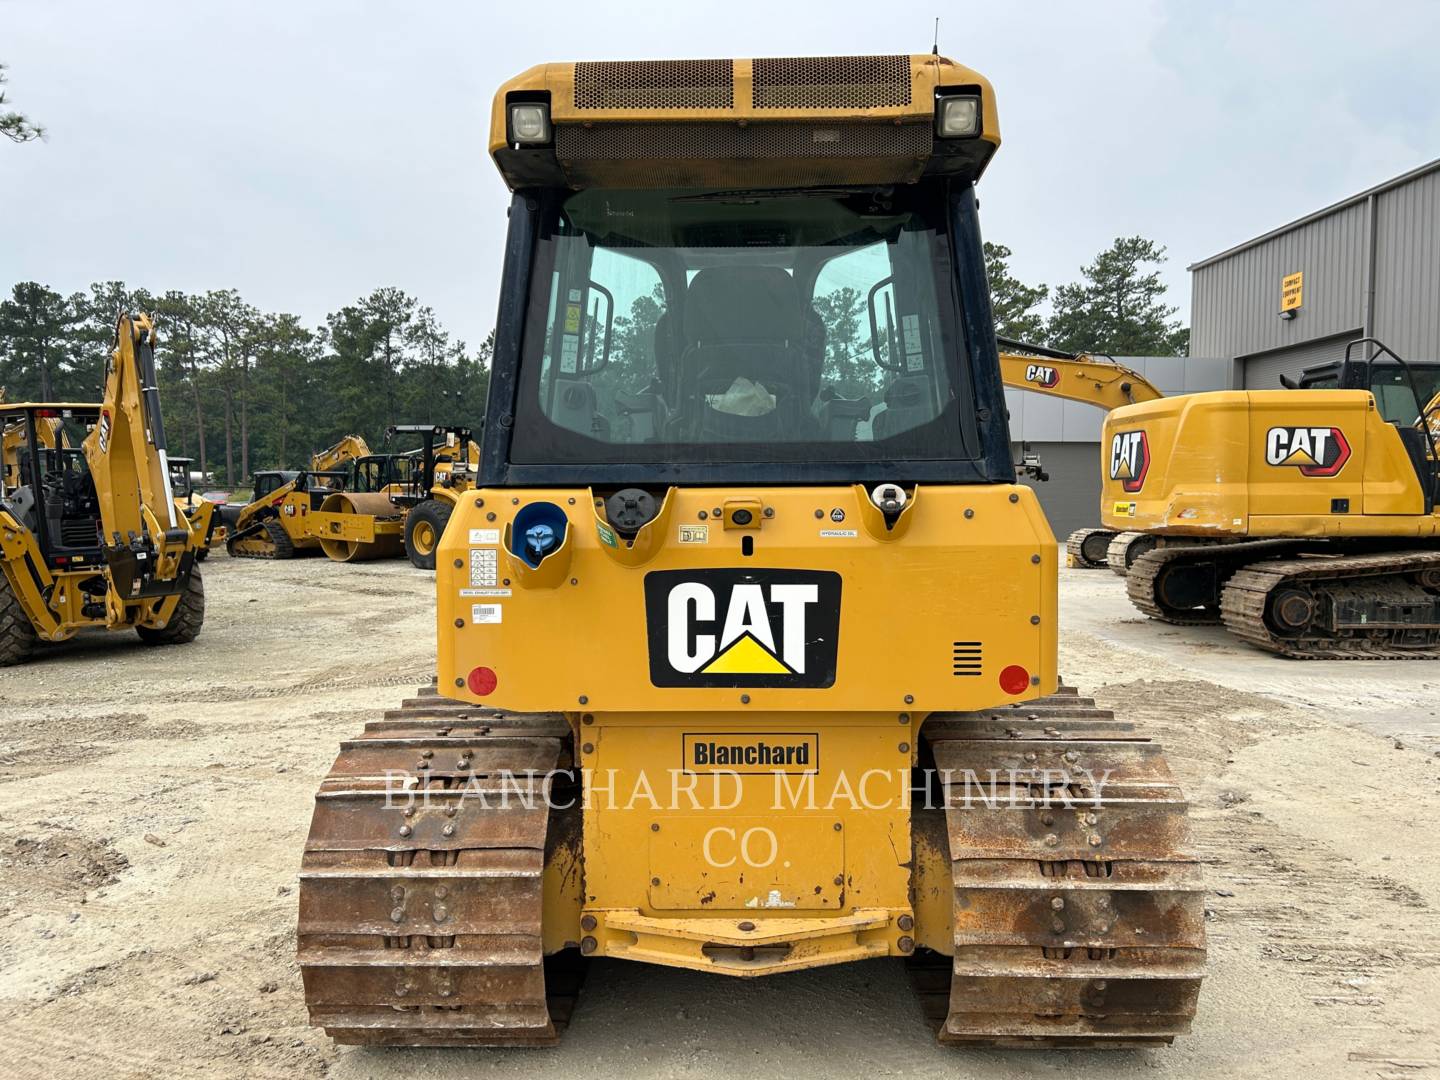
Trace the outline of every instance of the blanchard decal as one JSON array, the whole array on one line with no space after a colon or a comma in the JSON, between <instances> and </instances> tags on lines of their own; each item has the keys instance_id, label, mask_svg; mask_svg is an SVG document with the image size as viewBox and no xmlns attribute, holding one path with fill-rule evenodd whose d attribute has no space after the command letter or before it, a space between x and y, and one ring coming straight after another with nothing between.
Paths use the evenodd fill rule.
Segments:
<instances>
[{"instance_id":1,"label":"blanchard decal","mask_svg":"<svg viewBox=\"0 0 1440 1080\"><path fill-rule=\"evenodd\" d=\"M1301 475L1309 477L1334 477L1341 471L1351 455L1351 447L1339 427L1277 427L1269 428L1266 438L1266 464L1278 467L1297 467Z\"/></svg>"},{"instance_id":2,"label":"blanchard decal","mask_svg":"<svg viewBox=\"0 0 1440 1080\"><path fill-rule=\"evenodd\" d=\"M830 687L835 678L841 593L841 575L829 571L712 569L681 571L655 571L646 575L644 582L651 682L658 687Z\"/></svg>"},{"instance_id":3,"label":"blanchard decal","mask_svg":"<svg viewBox=\"0 0 1440 1080\"><path fill-rule=\"evenodd\" d=\"M738 773L757 772L800 774L818 773L819 748L818 733L685 733L682 738L682 771L688 773L732 772Z\"/></svg>"},{"instance_id":4,"label":"blanchard decal","mask_svg":"<svg viewBox=\"0 0 1440 1080\"><path fill-rule=\"evenodd\" d=\"M1117 433L1111 438L1109 475L1112 480L1120 482L1124 491L1134 493L1142 490L1150 463L1147 434L1143 429Z\"/></svg>"},{"instance_id":5,"label":"blanchard decal","mask_svg":"<svg viewBox=\"0 0 1440 1080\"><path fill-rule=\"evenodd\" d=\"M1059 373L1057 369L1051 366L1031 364L1026 367L1025 376L1026 381L1033 383L1042 388L1052 388L1059 383Z\"/></svg>"}]
</instances>

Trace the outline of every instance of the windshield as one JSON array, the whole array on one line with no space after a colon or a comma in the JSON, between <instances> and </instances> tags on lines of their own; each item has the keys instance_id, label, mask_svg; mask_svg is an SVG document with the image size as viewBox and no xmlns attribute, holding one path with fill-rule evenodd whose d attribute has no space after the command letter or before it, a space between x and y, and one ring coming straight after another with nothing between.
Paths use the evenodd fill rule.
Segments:
<instances>
[{"instance_id":1,"label":"windshield","mask_svg":"<svg viewBox=\"0 0 1440 1080\"><path fill-rule=\"evenodd\" d=\"M967 355L955 305L942 196L923 185L909 188L797 192L587 191L570 196L539 241L525 336L511 456L518 463L793 461L877 461L976 458L978 445Z\"/></svg>"},{"instance_id":2,"label":"windshield","mask_svg":"<svg viewBox=\"0 0 1440 1080\"><path fill-rule=\"evenodd\" d=\"M1421 409L1428 405L1440 391L1440 364L1410 364L1419 401L1411 385L1410 376L1397 365L1374 366L1371 370L1371 388L1376 400L1377 407L1387 422L1412 425L1417 422Z\"/></svg>"}]
</instances>

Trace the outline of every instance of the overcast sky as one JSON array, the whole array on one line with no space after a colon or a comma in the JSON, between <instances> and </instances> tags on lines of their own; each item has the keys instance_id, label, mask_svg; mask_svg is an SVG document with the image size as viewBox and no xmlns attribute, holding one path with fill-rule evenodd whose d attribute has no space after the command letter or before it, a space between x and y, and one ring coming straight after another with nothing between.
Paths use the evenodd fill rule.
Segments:
<instances>
[{"instance_id":1,"label":"overcast sky","mask_svg":"<svg viewBox=\"0 0 1440 1080\"><path fill-rule=\"evenodd\" d=\"M928 52L934 14L939 14L941 52L986 74L995 85L1004 144L979 187L985 236L1014 249L1013 269L1028 282L1064 283L1116 236L1140 233L1169 246L1166 279L1183 318L1190 316L1187 264L1439 156L1440 3L1344 3L925 3L842 0L802 3L694 0L683 3L359 3L253 0L242 3L0 0L0 61L10 64L10 103L49 128L48 142L0 146L0 289L33 278L66 293L111 277L157 290L234 287L260 308L297 312L310 323L379 285L398 285L434 307L445 326L473 344L492 327L508 196L486 154L489 101L499 82L535 63L553 60Z\"/></svg>"}]
</instances>

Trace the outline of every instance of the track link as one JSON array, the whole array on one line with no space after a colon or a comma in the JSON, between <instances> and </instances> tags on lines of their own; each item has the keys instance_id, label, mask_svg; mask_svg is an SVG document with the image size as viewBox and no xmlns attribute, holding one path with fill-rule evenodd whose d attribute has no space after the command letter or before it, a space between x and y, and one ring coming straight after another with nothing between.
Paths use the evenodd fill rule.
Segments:
<instances>
[{"instance_id":1,"label":"track link","mask_svg":"<svg viewBox=\"0 0 1440 1080\"><path fill-rule=\"evenodd\" d=\"M570 1014L579 985L579 959L570 949L546 960L542 948L543 877L551 813L546 795L553 770L570 765L569 728L556 714L505 714L446 701L430 686L344 744L319 790L301 868L297 949L311 1022L342 1044L423 1046L547 1046L555 1043ZM397 789L387 790L387 770L405 773Z\"/></svg>"},{"instance_id":2,"label":"track link","mask_svg":"<svg viewBox=\"0 0 1440 1080\"><path fill-rule=\"evenodd\" d=\"M1106 556L1109 544L1116 534L1111 530L1100 528L1082 528L1071 533L1065 542L1069 565L1074 568L1087 569L1106 569Z\"/></svg>"},{"instance_id":3,"label":"track link","mask_svg":"<svg viewBox=\"0 0 1440 1080\"><path fill-rule=\"evenodd\" d=\"M1169 1042L1190 1029L1205 965L1203 890L1196 858L1188 852L1187 805L1159 746L1087 699L1068 691L1009 710L933 716L923 729L942 783L954 892L954 956L925 955L911 963L916 988L944 1043L998 1047L1126 1048Z\"/></svg>"},{"instance_id":4,"label":"track link","mask_svg":"<svg viewBox=\"0 0 1440 1080\"><path fill-rule=\"evenodd\" d=\"M285 559L296 557L297 551L291 539L277 519L263 521L261 531L238 539L227 540L227 553L234 558Z\"/></svg>"},{"instance_id":5,"label":"track link","mask_svg":"<svg viewBox=\"0 0 1440 1080\"><path fill-rule=\"evenodd\" d=\"M1328 587L1370 584L1376 592L1395 585L1405 576L1428 572L1440 578L1440 551L1404 551L1362 555L1272 560L1247 565L1229 577L1221 596L1221 613L1226 628L1238 638L1266 651L1297 659L1363 660L1368 659L1440 659L1440 628L1397 628L1384 626L1336 632L1324 627L1286 637L1273 630L1269 612L1278 591L1294 588L1323 593Z\"/></svg>"},{"instance_id":6,"label":"track link","mask_svg":"<svg viewBox=\"0 0 1440 1080\"><path fill-rule=\"evenodd\" d=\"M1111 572L1122 578L1127 578L1130 569L1138 559L1145 554L1162 546L1163 542L1159 537L1139 531L1124 531L1114 535L1107 547L1105 561Z\"/></svg>"}]
</instances>

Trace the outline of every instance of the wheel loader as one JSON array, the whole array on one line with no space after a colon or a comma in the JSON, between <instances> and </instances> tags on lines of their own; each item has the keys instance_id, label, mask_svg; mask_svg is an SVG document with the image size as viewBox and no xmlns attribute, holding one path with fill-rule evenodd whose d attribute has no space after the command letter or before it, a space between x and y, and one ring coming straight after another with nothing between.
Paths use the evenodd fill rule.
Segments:
<instances>
[{"instance_id":1,"label":"wheel loader","mask_svg":"<svg viewBox=\"0 0 1440 1080\"><path fill-rule=\"evenodd\" d=\"M28 661L45 643L62 642L88 629L133 630L149 645L188 643L200 633L205 611L203 583L196 563L205 546L204 528L178 511L171 486L154 360L155 331L148 317L119 316L114 349L106 364L103 399L97 403L0 403L0 427L4 430L5 468L0 510L0 666Z\"/></svg>"},{"instance_id":2,"label":"wheel loader","mask_svg":"<svg viewBox=\"0 0 1440 1080\"><path fill-rule=\"evenodd\" d=\"M407 556L416 569L435 570L437 547L457 503L474 484L479 458L470 428L444 425L396 425L389 430L391 437L403 433L418 434L422 441L418 458L401 490L392 494L392 502L405 508L404 541Z\"/></svg>"},{"instance_id":3,"label":"wheel loader","mask_svg":"<svg viewBox=\"0 0 1440 1080\"><path fill-rule=\"evenodd\" d=\"M480 1047L553 1045L568 1020L586 958L602 957L745 979L881 957L904 963L943 1042L994 1047L1133 1047L1169 1041L1190 1028L1205 964L1203 893L1181 793L1157 744L1057 679L1057 544L1032 491L1016 483L974 188L1000 141L994 92L982 75L938 55L545 64L508 81L495 96L489 149L513 197L477 486L458 499L437 555L438 682L345 742L317 793L300 876L297 952L310 1019L343 1044ZM826 344L836 309L865 317L899 326L879 358ZM885 407L859 417L866 386Z\"/></svg>"},{"instance_id":4,"label":"wheel loader","mask_svg":"<svg viewBox=\"0 0 1440 1080\"><path fill-rule=\"evenodd\" d=\"M1134 605L1151 618L1175 624L1223 624L1234 636L1265 651L1297 659L1431 659L1440 657L1440 484L1440 363L1409 363L1372 338L1350 342L1344 361L1312 368L1282 389L1210 392L1117 409L1107 416L1102 441L1104 457L1102 511L1106 527L1129 530L1152 546L1129 566L1125 586Z\"/></svg>"}]
</instances>

